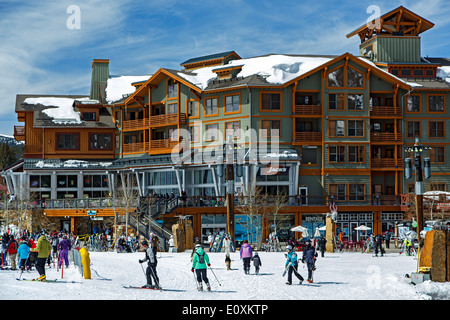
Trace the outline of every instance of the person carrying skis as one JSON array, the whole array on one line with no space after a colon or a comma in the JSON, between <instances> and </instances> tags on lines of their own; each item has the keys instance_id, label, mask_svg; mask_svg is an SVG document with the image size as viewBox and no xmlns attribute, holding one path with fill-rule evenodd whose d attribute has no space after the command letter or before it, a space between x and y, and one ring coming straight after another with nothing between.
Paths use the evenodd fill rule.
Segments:
<instances>
[{"instance_id":1,"label":"person carrying skis","mask_svg":"<svg viewBox=\"0 0 450 320\"><path fill-rule=\"evenodd\" d=\"M286 255L287 260L286 261L285 268L288 269L288 278L286 284L291 286L292 282L292 273L294 272L296 276L300 281L299 285L300 283L301 285L304 280L304 278L299 274L297 270L298 268L298 264L297 255L292 246L288 245L285 249L289 252Z\"/></svg>"},{"instance_id":2,"label":"person carrying skis","mask_svg":"<svg viewBox=\"0 0 450 320\"><path fill-rule=\"evenodd\" d=\"M253 257L250 259L253 261L255 269L255 274L257 275L259 274L259 270L262 265L261 260L257 252L255 252Z\"/></svg>"},{"instance_id":3,"label":"person carrying skis","mask_svg":"<svg viewBox=\"0 0 450 320\"><path fill-rule=\"evenodd\" d=\"M246 238L243 243L240 250L240 257L243 261L243 265L245 274L249 274L250 270L250 261L253 255L252 249L250 245L249 246L248 241Z\"/></svg>"},{"instance_id":4,"label":"person carrying skis","mask_svg":"<svg viewBox=\"0 0 450 320\"><path fill-rule=\"evenodd\" d=\"M321 256L324 257L324 254L326 246L327 241L323 235L322 235L320 239L318 241L319 248L321 252Z\"/></svg>"},{"instance_id":5,"label":"person carrying skis","mask_svg":"<svg viewBox=\"0 0 450 320\"><path fill-rule=\"evenodd\" d=\"M308 277L307 281L310 283L313 283L313 272L315 269L315 261L318 254L315 250L314 246L311 245L311 241L309 240L308 239L306 246L303 251L302 262L302 264L306 262L308 271Z\"/></svg>"},{"instance_id":6,"label":"person carrying skis","mask_svg":"<svg viewBox=\"0 0 450 320\"><path fill-rule=\"evenodd\" d=\"M58 248L60 253L59 256L59 260L58 265L60 269L61 267L63 262L63 258L66 266L67 267L69 267L68 253L71 249L72 247L71 243L68 239L67 236L63 236L63 238L60 243L59 241Z\"/></svg>"},{"instance_id":7,"label":"person carrying skis","mask_svg":"<svg viewBox=\"0 0 450 320\"><path fill-rule=\"evenodd\" d=\"M195 245L195 253L193 257L191 272L195 271L196 277L198 284L198 290L202 292L203 288L202 281L204 281L206 285L208 291L212 291L207 276L207 266L211 267L208 254L207 255L200 244Z\"/></svg>"},{"instance_id":8,"label":"person carrying skis","mask_svg":"<svg viewBox=\"0 0 450 320\"><path fill-rule=\"evenodd\" d=\"M36 247L31 250L34 252L38 252L36 266L36 268L40 276L36 279L39 281L46 281L45 267L45 263L51 251L51 246L50 242L46 239L45 232L44 228L41 232L41 234L38 239Z\"/></svg>"},{"instance_id":9,"label":"person carrying skis","mask_svg":"<svg viewBox=\"0 0 450 320\"><path fill-rule=\"evenodd\" d=\"M147 288L151 288L160 289L159 279L157 275L156 269L157 263L157 247L153 245L153 242L150 247L148 243L145 239L141 244L144 249L145 253L145 258L141 260L139 260L139 263L143 263L146 261L148 261L146 272L146 277L147 283L142 287ZM152 277L155 282L155 285L153 285L152 281Z\"/></svg>"}]
</instances>

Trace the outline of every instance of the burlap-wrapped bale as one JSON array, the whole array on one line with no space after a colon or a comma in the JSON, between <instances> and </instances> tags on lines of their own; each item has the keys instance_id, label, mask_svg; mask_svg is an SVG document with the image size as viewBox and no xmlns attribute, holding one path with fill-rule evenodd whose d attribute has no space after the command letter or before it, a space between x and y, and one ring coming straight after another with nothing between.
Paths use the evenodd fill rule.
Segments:
<instances>
[{"instance_id":1,"label":"burlap-wrapped bale","mask_svg":"<svg viewBox=\"0 0 450 320\"><path fill-rule=\"evenodd\" d=\"M446 258L447 254L447 235L445 231L439 230L434 230L426 233L424 244L421 250L419 264L419 268L431 268L430 276L432 281L441 282L446 282L447 272Z\"/></svg>"},{"instance_id":2,"label":"burlap-wrapped bale","mask_svg":"<svg viewBox=\"0 0 450 320\"><path fill-rule=\"evenodd\" d=\"M174 247L176 247L177 248L177 252L184 252L186 247L185 234L184 225L182 224L175 224L173 225L172 226L172 232L174 243Z\"/></svg>"},{"instance_id":3,"label":"burlap-wrapped bale","mask_svg":"<svg viewBox=\"0 0 450 320\"><path fill-rule=\"evenodd\" d=\"M326 243L326 252L334 252L334 243L335 227L335 223L331 217L327 217L326 220L326 235L325 237L327 242Z\"/></svg>"},{"instance_id":4,"label":"burlap-wrapped bale","mask_svg":"<svg viewBox=\"0 0 450 320\"><path fill-rule=\"evenodd\" d=\"M185 245L186 249L193 249L193 230L191 222L188 220L185 227Z\"/></svg>"}]
</instances>

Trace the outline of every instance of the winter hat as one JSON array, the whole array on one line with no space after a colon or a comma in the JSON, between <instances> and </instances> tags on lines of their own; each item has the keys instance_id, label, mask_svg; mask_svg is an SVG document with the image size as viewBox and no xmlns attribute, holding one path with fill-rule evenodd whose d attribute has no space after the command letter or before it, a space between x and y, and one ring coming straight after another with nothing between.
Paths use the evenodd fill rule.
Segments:
<instances>
[{"instance_id":1,"label":"winter hat","mask_svg":"<svg viewBox=\"0 0 450 320\"><path fill-rule=\"evenodd\" d=\"M197 244L196 243L195 248L201 248L202 247L201 244Z\"/></svg>"},{"instance_id":2,"label":"winter hat","mask_svg":"<svg viewBox=\"0 0 450 320\"><path fill-rule=\"evenodd\" d=\"M141 244L143 245L141 246L148 246L148 242L145 240L144 241L143 240Z\"/></svg>"}]
</instances>

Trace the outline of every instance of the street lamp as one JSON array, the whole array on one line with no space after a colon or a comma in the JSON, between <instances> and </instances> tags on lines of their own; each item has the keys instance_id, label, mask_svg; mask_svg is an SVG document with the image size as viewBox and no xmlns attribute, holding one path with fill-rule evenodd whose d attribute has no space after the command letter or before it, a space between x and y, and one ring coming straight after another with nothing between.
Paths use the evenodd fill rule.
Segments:
<instances>
[{"instance_id":1,"label":"street lamp","mask_svg":"<svg viewBox=\"0 0 450 320\"><path fill-rule=\"evenodd\" d=\"M421 156L423 151L427 150L431 150L431 147L422 145L420 143L419 138L416 138L414 146L408 147L410 146L405 147L405 152L409 153L413 153L415 170L415 186L416 206L417 228L417 235L424 229L423 206L423 179L429 179L431 176L431 163L430 158L424 158L423 169L422 168L422 161ZM410 158L405 158L405 178L410 179L412 175L412 164Z\"/></svg>"},{"instance_id":2,"label":"street lamp","mask_svg":"<svg viewBox=\"0 0 450 320\"><path fill-rule=\"evenodd\" d=\"M225 148L226 154L225 152L226 175L225 173L226 183L226 192L227 214L227 221L226 225L227 229L227 233L230 235L231 241L234 246L235 234L234 211L234 201L235 203L234 194L235 185L234 164L234 158L236 146L233 142L232 136L229 136L226 143ZM238 177L242 177L243 173L242 166L243 160L238 153L237 159L236 174ZM218 160L218 176L222 178L224 169L223 157L219 155Z\"/></svg>"}]
</instances>

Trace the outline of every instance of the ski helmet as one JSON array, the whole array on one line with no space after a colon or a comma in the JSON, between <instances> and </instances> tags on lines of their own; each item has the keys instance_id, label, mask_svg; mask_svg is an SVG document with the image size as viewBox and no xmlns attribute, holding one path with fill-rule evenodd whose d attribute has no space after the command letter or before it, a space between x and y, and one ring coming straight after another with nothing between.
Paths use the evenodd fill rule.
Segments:
<instances>
[{"instance_id":1,"label":"ski helmet","mask_svg":"<svg viewBox=\"0 0 450 320\"><path fill-rule=\"evenodd\" d=\"M286 250L292 251L290 250L292 250L292 246L291 245L287 245L289 246L286 246Z\"/></svg>"},{"instance_id":2,"label":"ski helmet","mask_svg":"<svg viewBox=\"0 0 450 320\"><path fill-rule=\"evenodd\" d=\"M148 242L145 240L143 240L141 244L143 245L141 246L148 246Z\"/></svg>"}]
</instances>

